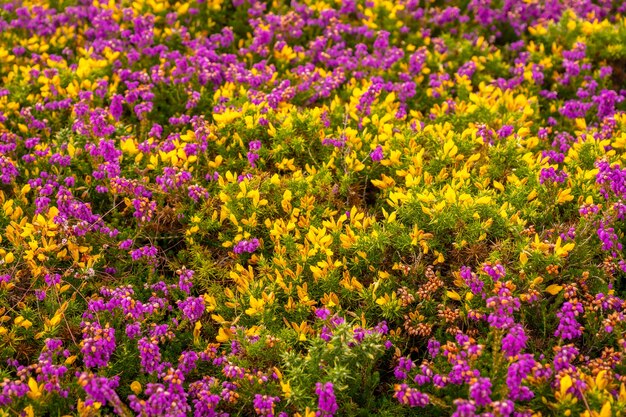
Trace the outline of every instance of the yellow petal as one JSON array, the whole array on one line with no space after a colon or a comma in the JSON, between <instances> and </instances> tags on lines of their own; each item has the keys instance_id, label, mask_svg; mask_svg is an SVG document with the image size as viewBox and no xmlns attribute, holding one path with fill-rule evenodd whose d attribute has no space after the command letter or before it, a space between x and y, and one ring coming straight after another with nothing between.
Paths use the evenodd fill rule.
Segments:
<instances>
[{"instance_id":1,"label":"yellow petal","mask_svg":"<svg viewBox=\"0 0 626 417\"><path fill-rule=\"evenodd\" d=\"M566 392L573 384L573 382L570 376L566 374L560 381L560 392L562 396L564 396Z\"/></svg>"},{"instance_id":2,"label":"yellow petal","mask_svg":"<svg viewBox=\"0 0 626 417\"><path fill-rule=\"evenodd\" d=\"M216 341L223 343L228 341L232 335L232 332L228 329L220 328L216 337Z\"/></svg>"},{"instance_id":3,"label":"yellow petal","mask_svg":"<svg viewBox=\"0 0 626 417\"><path fill-rule=\"evenodd\" d=\"M142 391L142 384L137 381L133 381L130 386L131 390L133 391L135 395L139 395Z\"/></svg>"},{"instance_id":4,"label":"yellow petal","mask_svg":"<svg viewBox=\"0 0 626 417\"><path fill-rule=\"evenodd\" d=\"M461 301L461 297L460 296L457 292L449 290L449 291L446 292L446 295L450 298L454 300Z\"/></svg>"},{"instance_id":5,"label":"yellow petal","mask_svg":"<svg viewBox=\"0 0 626 417\"><path fill-rule=\"evenodd\" d=\"M595 381L596 387L602 390L607 386L608 382L607 378L606 377L606 370L601 370L596 377Z\"/></svg>"},{"instance_id":6,"label":"yellow petal","mask_svg":"<svg viewBox=\"0 0 626 417\"><path fill-rule=\"evenodd\" d=\"M6 264L8 264L12 263L15 259L14 254L12 252L8 252L10 253L6 254L5 259Z\"/></svg>"},{"instance_id":7,"label":"yellow petal","mask_svg":"<svg viewBox=\"0 0 626 417\"><path fill-rule=\"evenodd\" d=\"M34 378L30 377L28 381L28 385L30 389L30 391L28 394L29 398L34 399L35 399L39 398L42 394L36 381Z\"/></svg>"},{"instance_id":8,"label":"yellow petal","mask_svg":"<svg viewBox=\"0 0 626 417\"><path fill-rule=\"evenodd\" d=\"M548 286L545 291L552 295L555 295L559 293L563 288L563 286L555 284L551 284L553 285Z\"/></svg>"},{"instance_id":9,"label":"yellow petal","mask_svg":"<svg viewBox=\"0 0 626 417\"><path fill-rule=\"evenodd\" d=\"M291 395L291 387L289 382L284 383L281 381L280 383L283 393L286 398L289 398Z\"/></svg>"},{"instance_id":10,"label":"yellow petal","mask_svg":"<svg viewBox=\"0 0 626 417\"><path fill-rule=\"evenodd\" d=\"M522 265L522 266L526 265L526 264L528 260L528 256L525 252L521 252L519 258Z\"/></svg>"}]
</instances>

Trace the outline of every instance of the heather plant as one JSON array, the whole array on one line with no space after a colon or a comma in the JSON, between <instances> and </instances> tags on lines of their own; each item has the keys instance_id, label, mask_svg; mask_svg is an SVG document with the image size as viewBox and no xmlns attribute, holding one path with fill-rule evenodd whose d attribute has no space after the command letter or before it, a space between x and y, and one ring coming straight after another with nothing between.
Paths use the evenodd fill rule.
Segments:
<instances>
[{"instance_id":1,"label":"heather plant","mask_svg":"<svg viewBox=\"0 0 626 417\"><path fill-rule=\"evenodd\" d=\"M0 13L0 414L27 416L367 416L619 416L625 413L626 183L625 5L621 2L344 0L340 1L172 0L4 1Z\"/></svg>"}]
</instances>

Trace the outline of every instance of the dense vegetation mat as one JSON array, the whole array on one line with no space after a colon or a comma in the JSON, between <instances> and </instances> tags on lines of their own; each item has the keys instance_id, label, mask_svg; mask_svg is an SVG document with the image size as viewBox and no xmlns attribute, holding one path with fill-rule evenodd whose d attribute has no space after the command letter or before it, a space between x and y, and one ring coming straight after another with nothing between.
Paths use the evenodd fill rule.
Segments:
<instances>
[{"instance_id":1,"label":"dense vegetation mat","mask_svg":"<svg viewBox=\"0 0 626 417\"><path fill-rule=\"evenodd\" d=\"M626 142L626 5L619 2L508 0L499 1L341 0L264 1L250 0L16 0L1 2L0 13L0 416L403 416L618 416L626 414L625 320Z\"/></svg>"}]
</instances>

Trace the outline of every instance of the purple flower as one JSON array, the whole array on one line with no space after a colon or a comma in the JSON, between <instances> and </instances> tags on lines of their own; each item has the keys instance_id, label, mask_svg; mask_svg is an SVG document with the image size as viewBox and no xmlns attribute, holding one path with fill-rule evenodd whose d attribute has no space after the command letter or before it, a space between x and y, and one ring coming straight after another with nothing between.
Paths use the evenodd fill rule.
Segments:
<instances>
[{"instance_id":1,"label":"purple flower","mask_svg":"<svg viewBox=\"0 0 626 417\"><path fill-rule=\"evenodd\" d=\"M161 355L160 349L156 341L152 341L144 337L138 341L138 345L140 357L140 363L143 370L147 373L152 373L160 369Z\"/></svg>"},{"instance_id":2,"label":"purple flower","mask_svg":"<svg viewBox=\"0 0 626 417\"><path fill-rule=\"evenodd\" d=\"M564 303L561 309L557 314L559 321L558 327L554 334L557 337L559 337L564 340L568 340L580 337L584 328L577 322L576 317L584 312L582 304L573 300L572 302L568 301Z\"/></svg>"},{"instance_id":3,"label":"purple flower","mask_svg":"<svg viewBox=\"0 0 626 417\"><path fill-rule=\"evenodd\" d=\"M492 310L487 319L490 326L497 328L507 328L514 324L513 313L520 310L521 305L519 298L511 296L511 291L505 286L501 286L497 296L491 297L486 301L487 307Z\"/></svg>"},{"instance_id":4,"label":"purple flower","mask_svg":"<svg viewBox=\"0 0 626 417\"><path fill-rule=\"evenodd\" d=\"M199 356L196 352L192 350L193 351L186 351L181 354L179 358L178 370L179 370L186 375L192 371L196 368L196 364L199 358Z\"/></svg>"},{"instance_id":5,"label":"purple flower","mask_svg":"<svg viewBox=\"0 0 626 417\"><path fill-rule=\"evenodd\" d=\"M331 339L333 335L332 331L331 330L328 326L324 325L321 330L320 333L319 337L323 340L327 342L329 342Z\"/></svg>"},{"instance_id":6,"label":"purple flower","mask_svg":"<svg viewBox=\"0 0 626 417\"><path fill-rule=\"evenodd\" d=\"M85 405L90 406L97 402L103 405L110 404L119 416L124 414L121 400L115 391L119 384L119 376L115 376L111 378L95 375L89 372L84 372L78 375L78 380L87 394Z\"/></svg>"},{"instance_id":7,"label":"purple flower","mask_svg":"<svg viewBox=\"0 0 626 417\"><path fill-rule=\"evenodd\" d=\"M250 240L242 240L237 243L232 251L237 254L241 254L245 252L252 253L256 251L260 245L259 239L255 238Z\"/></svg>"},{"instance_id":8,"label":"purple flower","mask_svg":"<svg viewBox=\"0 0 626 417\"><path fill-rule=\"evenodd\" d=\"M59 284L61 281L61 275L57 274L46 274L44 278L45 283L49 286L53 286Z\"/></svg>"},{"instance_id":9,"label":"purple flower","mask_svg":"<svg viewBox=\"0 0 626 417\"><path fill-rule=\"evenodd\" d=\"M378 36L375 41L373 45L374 49L377 50L383 50L389 47L389 39L390 33L384 30L380 30L378 33Z\"/></svg>"},{"instance_id":10,"label":"purple flower","mask_svg":"<svg viewBox=\"0 0 626 417\"><path fill-rule=\"evenodd\" d=\"M256 161L260 158L258 154L254 152L248 152L247 154L247 158L250 165L254 168L256 167Z\"/></svg>"},{"instance_id":11,"label":"purple flower","mask_svg":"<svg viewBox=\"0 0 626 417\"><path fill-rule=\"evenodd\" d=\"M167 192L175 190L181 187L185 184L192 180L192 174L187 171L172 167L165 167L163 170L163 175L157 176L154 181L159 185L162 191ZM165 149L169 149L166 146Z\"/></svg>"},{"instance_id":12,"label":"purple flower","mask_svg":"<svg viewBox=\"0 0 626 417\"><path fill-rule=\"evenodd\" d=\"M256 413L261 416L265 416L274 417L274 404L280 401L280 398L271 396L265 395L256 394L253 401L253 405Z\"/></svg>"},{"instance_id":13,"label":"purple flower","mask_svg":"<svg viewBox=\"0 0 626 417\"><path fill-rule=\"evenodd\" d=\"M140 400L134 395L129 396L130 404L130 408L139 415L150 417L164 416L179 417L185 417L190 410L187 400L188 396L181 383L185 378L180 371L170 370L163 380L168 381L166 385L159 383L151 383L147 384L145 393L147 400Z\"/></svg>"},{"instance_id":14,"label":"purple flower","mask_svg":"<svg viewBox=\"0 0 626 417\"><path fill-rule=\"evenodd\" d=\"M504 417L510 416L514 413L515 407L513 401L509 400L504 400L502 401L497 401L493 403L493 408L494 412L498 413L497 415Z\"/></svg>"},{"instance_id":15,"label":"purple flower","mask_svg":"<svg viewBox=\"0 0 626 417\"><path fill-rule=\"evenodd\" d=\"M119 121L122 115L123 111L123 103L124 99L122 95L117 94L112 97L111 102L109 109L110 113L116 121Z\"/></svg>"},{"instance_id":16,"label":"purple flower","mask_svg":"<svg viewBox=\"0 0 626 417\"><path fill-rule=\"evenodd\" d=\"M496 263L495 266L492 266L491 263L487 263L483 264L483 271L492 277L493 280L496 281L506 276L506 272L504 266L499 263Z\"/></svg>"},{"instance_id":17,"label":"purple flower","mask_svg":"<svg viewBox=\"0 0 626 417\"><path fill-rule=\"evenodd\" d=\"M457 399L453 402L456 408L455 412L454 412L451 417L475 417L476 405L472 402L467 400L461 399Z\"/></svg>"},{"instance_id":18,"label":"purple flower","mask_svg":"<svg viewBox=\"0 0 626 417\"><path fill-rule=\"evenodd\" d=\"M133 214L134 217L138 219L140 223L145 223L151 220L156 209L157 204L156 201L152 201L145 197L140 198L131 200L134 208L135 208L135 212Z\"/></svg>"},{"instance_id":19,"label":"purple flower","mask_svg":"<svg viewBox=\"0 0 626 417\"><path fill-rule=\"evenodd\" d=\"M332 382L327 382L323 384L319 382L316 385L315 393L318 395L318 410L316 413L316 417L330 417L334 416L338 409L334 392L334 388Z\"/></svg>"},{"instance_id":20,"label":"purple flower","mask_svg":"<svg viewBox=\"0 0 626 417\"><path fill-rule=\"evenodd\" d=\"M189 297L183 301L178 301L178 307L183 313L186 318L192 322L195 322L199 320L203 314L205 309L204 301L203 297Z\"/></svg>"},{"instance_id":21,"label":"purple flower","mask_svg":"<svg viewBox=\"0 0 626 417\"><path fill-rule=\"evenodd\" d=\"M376 162L378 162L384 159L383 149L381 145L377 145L377 146L374 151L373 150L370 154L371 159Z\"/></svg>"},{"instance_id":22,"label":"purple flower","mask_svg":"<svg viewBox=\"0 0 626 417\"><path fill-rule=\"evenodd\" d=\"M562 170L556 170L552 167L547 168L543 168L540 172L539 180L540 184L549 183L562 183L568 178L568 174Z\"/></svg>"},{"instance_id":23,"label":"purple flower","mask_svg":"<svg viewBox=\"0 0 626 417\"><path fill-rule=\"evenodd\" d=\"M98 322L91 323L87 322L83 324L83 338L81 344L81 351L83 354L83 359L86 367L107 367L110 359L116 347L115 334L115 329L108 326L108 323L103 329Z\"/></svg>"},{"instance_id":24,"label":"purple flower","mask_svg":"<svg viewBox=\"0 0 626 417\"><path fill-rule=\"evenodd\" d=\"M536 363L532 355L528 354L522 354L518 359L518 360L510 364L507 371L506 383L509 390L509 394L512 399L518 401L528 401L534 397L534 393L527 387L522 385L522 382L531 374L532 370Z\"/></svg>"},{"instance_id":25,"label":"purple flower","mask_svg":"<svg viewBox=\"0 0 626 417\"><path fill-rule=\"evenodd\" d=\"M118 247L123 250L127 250L131 248L133 244L133 240L132 239L128 239L119 243Z\"/></svg>"},{"instance_id":26,"label":"purple flower","mask_svg":"<svg viewBox=\"0 0 626 417\"><path fill-rule=\"evenodd\" d=\"M558 373L559 371L566 370L572 371L576 370L576 366L571 363L578 357L579 351L575 346L570 344L560 347L555 348L556 351L553 362L554 367L554 371Z\"/></svg>"},{"instance_id":27,"label":"purple flower","mask_svg":"<svg viewBox=\"0 0 626 417\"><path fill-rule=\"evenodd\" d=\"M188 188L188 193L189 197L193 199L196 203L197 202L201 199L205 199L209 197L209 193L204 187L197 185L190 185ZM156 209L156 204L155 207Z\"/></svg>"},{"instance_id":28,"label":"purple flower","mask_svg":"<svg viewBox=\"0 0 626 417\"><path fill-rule=\"evenodd\" d=\"M479 278L477 274L472 272L471 268L466 266L462 266L460 270L460 275L469 287L471 291L474 295L478 295L483 293L484 282Z\"/></svg>"},{"instance_id":29,"label":"purple flower","mask_svg":"<svg viewBox=\"0 0 626 417\"><path fill-rule=\"evenodd\" d=\"M163 134L163 130L162 126L157 123L154 123L151 128L148 134L149 137L161 138L162 132Z\"/></svg>"},{"instance_id":30,"label":"purple flower","mask_svg":"<svg viewBox=\"0 0 626 417\"><path fill-rule=\"evenodd\" d=\"M505 355L508 359L517 355L526 347L527 337L522 326L517 324L510 328L506 336L503 337L502 342L502 349Z\"/></svg>"},{"instance_id":31,"label":"purple flower","mask_svg":"<svg viewBox=\"0 0 626 417\"><path fill-rule=\"evenodd\" d=\"M137 322L126 325L126 334L129 339L135 339L141 332L141 323Z\"/></svg>"},{"instance_id":32,"label":"purple flower","mask_svg":"<svg viewBox=\"0 0 626 417\"><path fill-rule=\"evenodd\" d=\"M331 145L337 148L342 148L345 144L346 140L345 136L342 136L341 139L327 138L323 139L322 142L323 145Z\"/></svg>"},{"instance_id":33,"label":"purple flower","mask_svg":"<svg viewBox=\"0 0 626 417\"><path fill-rule=\"evenodd\" d=\"M401 357L397 365L394 370L394 376L399 380L403 380L407 378L409 372L416 366L410 359L405 357Z\"/></svg>"},{"instance_id":34,"label":"purple flower","mask_svg":"<svg viewBox=\"0 0 626 417\"><path fill-rule=\"evenodd\" d=\"M512 134L514 130L513 126L509 125L503 125L497 132L498 137L502 139L503 139L511 135Z\"/></svg>"},{"instance_id":35,"label":"purple flower","mask_svg":"<svg viewBox=\"0 0 626 417\"><path fill-rule=\"evenodd\" d=\"M226 415L217 412L216 409L218 404L222 398L218 395L211 392L211 388L219 386L219 382L213 377L205 376L202 380L191 383L189 387L189 393L194 405L194 417L226 417Z\"/></svg>"},{"instance_id":36,"label":"purple flower","mask_svg":"<svg viewBox=\"0 0 626 417\"><path fill-rule=\"evenodd\" d=\"M493 144L493 137L494 133L492 129L489 128L485 125L479 125L477 135L480 136L485 144Z\"/></svg>"},{"instance_id":37,"label":"purple flower","mask_svg":"<svg viewBox=\"0 0 626 417\"><path fill-rule=\"evenodd\" d=\"M435 339L429 339L428 344L428 351L432 358L434 359L438 355L441 345L441 343Z\"/></svg>"},{"instance_id":38,"label":"purple flower","mask_svg":"<svg viewBox=\"0 0 626 417\"><path fill-rule=\"evenodd\" d=\"M424 407L430 403L429 398L427 395L413 388L411 388L406 384L402 384L400 385L396 385L395 390L394 398L398 399L401 404L407 405L410 407Z\"/></svg>"},{"instance_id":39,"label":"purple flower","mask_svg":"<svg viewBox=\"0 0 626 417\"><path fill-rule=\"evenodd\" d=\"M0 180L5 184L9 184L20 174L18 169L11 160L3 155L0 155Z\"/></svg>"},{"instance_id":40,"label":"purple flower","mask_svg":"<svg viewBox=\"0 0 626 417\"><path fill-rule=\"evenodd\" d=\"M326 308L317 308L315 312L316 317L321 320L326 320L330 315L330 311Z\"/></svg>"},{"instance_id":41,"label":"purple flower","mask_svg":"<svg viewBox=\"0 0 626 417\"><path fill-rule=\"evenodd\" d=\"M176 272L179 274L179 282L178 286L180 290L185 292L189 294L193 285L192 281L195 271L184 267L180 270Z\"/></svg>"},{"instance_id":42,"label":"purple flower","mask_svg":"<svg viewBox=\"0 0 626 417\"><path fill-rule=\"evenodd\" d=\"M623 247L613 227L609 227L603 220L598 227L597 232L598 237L602 244L601 248L605 251L614 251L616 257L618 251L621 252Z\"/></svg>"},{"instance_id":43,"label":"purple flower","mask_svg":"<svg viewBox=\"0 0 626 417\"><path fill-rule=\"evenodd\" d=\"M604 187L600 191L600 193L607 201L612 193L616 198L626 199L626 169L621 169L619 164L610 165L608 161L604 160L596 162L595 166L600 170L596 176L596 182Z\"/></svg>"},{"instance_id":44,"label":"purple flower","mask_svg":"<svg viewBox=\"0 0 626 417\"><path fill-rule=\"evenodd\" d=\"M67 371L67 367L63 365L55 365L55 359L63 361L69 356L69 352L63 350L63 342L59 339L46 339L45 344L45 348L39 356L37 367L38 376L37 380L44 383L44 389L49 392L58 392L62 397L66 398L69 392L61 386L61 382Z\"/></svg>"},{"instance_id":45,"label":"purple flower","mask_svg":"<svg viewBox=\"0 0 626 417\"><path fill-rule=\"evenodd\" d=\"M345 323L345 319L343 317L339 316L335 315L337 316L332 317L330 321L331 324L336 327L344 323Z\"/></svg>"},{"instance_id":46,"label":"purple flower","mask_svg":"<svg viewBox=\"0 0 626 417\"><path fill-rule=\"evenodd\" d=\"M135 250L131 251L131 257L133 261L138 260L142 258L148 258L154 261L158 252L156 247L149 245L147 245L142 247Z\"/></svg>"},{"instance_id":47,"label":"purple flower","mask_svg":"<svg viewBox=\"0 0 626 417\"><path fill-rule=\"evenodd\" d=\"M470 387L470 396L477 406L485 406L491 404L491 397L490 399L492 385L489 378L478 378Z\"/></svg>"},{"instance_id":48,"label":"purple flower","mask_svg":"<svg viewBox=\"0 0 626 417\"><path fill-rule=\"evenodd\" d=\"M465 76L470 79L471 79L476 70L476 65L473 61L469 61L464 64L458 69L457 74L460 76Z\"/></svg>"},{"instance_id":49,"label":"purple flower","mask_svg":"<svg viewBox=\"0 0 626 417\"><path fill-rule=\"evenodd\" d=\"M613 71L613 68L609 66L604 66L600 68L599 74L600 78L605 78L611 75Z\"/></svg>"}]
</instances>

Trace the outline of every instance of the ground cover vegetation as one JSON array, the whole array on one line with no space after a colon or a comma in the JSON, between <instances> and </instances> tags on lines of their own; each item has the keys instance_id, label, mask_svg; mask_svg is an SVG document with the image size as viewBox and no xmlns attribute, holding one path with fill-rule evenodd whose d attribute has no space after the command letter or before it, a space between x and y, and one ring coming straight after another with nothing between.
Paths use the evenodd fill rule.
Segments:
<instances>
[{"instance_id":1,"label":"ground cover vegetation","mask_svg":"<svg viewBox=\"0 0 626 417\"><path fill-rule=\"evenodd\" d=\"M22 0L1 2L0 21L0 416L410 416L561 416L606 417L626 415L625 261L626 162L626 3L581 1L257 0Z\"/></svg>"}]
</instances>

